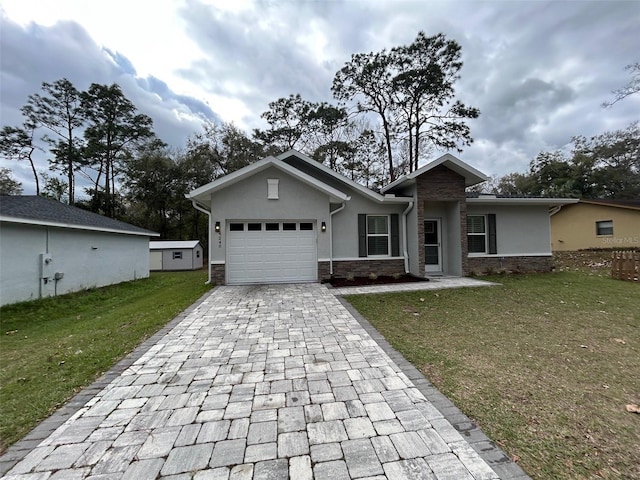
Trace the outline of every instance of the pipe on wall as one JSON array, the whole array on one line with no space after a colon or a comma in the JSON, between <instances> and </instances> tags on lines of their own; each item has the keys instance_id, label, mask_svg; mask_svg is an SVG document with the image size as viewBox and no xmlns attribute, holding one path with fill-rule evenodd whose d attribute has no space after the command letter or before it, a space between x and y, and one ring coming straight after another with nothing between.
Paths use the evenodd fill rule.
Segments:
<instances>
[{"instance_id":1,"label":"pipe on wall","mask_svg":"<svg viewBox=\"0 0 640 480\"><path fill-rule=\"evenodd\" d=\"M410 200L409 204L402 214L402 219L403 241L403 253L404 261L405 273L409 273L408 243L407 226L407 215L409 211L413 208L414 202Z\"/></svg>"},{"instance_id":2,"label":"pipe on wall","mask_svg":"<svg viewBox=\"0 0 640 480\"><path fill-rule=\"evenodd\" d=\"M211 267L212 253L212 238L211 234L212 230L212 215L210 211L198 205L197 201L192 198L192 205L195 209L204 213L208 216L208 277L208 281L204 284L211 284L212 280L212 271Z\"/></svg>"},{"instance_id":3,"label":"pipe on wall","mask_svg":"<svg viewBox=\"0 0 640 480\"><path fill-rule=\"evenodd\" d=\"M329 249L330 271L330 275L333 275L333 219L333 215L343 210L346 206L346 202L343 202L339 208L330 212L330 240Z\"/></svg>"}]
</instances>

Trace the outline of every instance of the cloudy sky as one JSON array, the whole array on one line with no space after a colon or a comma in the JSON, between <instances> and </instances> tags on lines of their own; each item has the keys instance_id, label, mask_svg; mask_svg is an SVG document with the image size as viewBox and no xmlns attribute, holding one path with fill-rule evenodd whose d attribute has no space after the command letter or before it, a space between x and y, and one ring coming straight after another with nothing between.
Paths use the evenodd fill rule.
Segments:
<instances>
[{"instance_id":1,"label":"cloudy sky","mask_svg":"<svg viewBox=\"0 0 640 480\"><path fill-rule=\"evenodd\" d=\"M298 92L309 101L331 100L330 86L334 75L354 53L375 51L412 42L421 29L429 36L441 32L461 44L464 64L457 87L457 98L481 110L480 118L469 123L475 143L458 156L490 176L525 170L538 152L564 147L573 135L589 136L624 127L640 118L640 95L635 95L604 110L600 103L612 99L611 91L624 85L631 79L624 66L640 60L640 1L463 1L319 0L313 1L251 0L0 0L0 124L9 126L21 123L20 109L29 94L38 92L43 81L52 82L65 76L80 90L92 83L118 83L140 111L152 117L158 137L178 148L201 126L203 119L232 122L245 129L264 126L260 117L270 101ZM34 193L27 165L0 163L12 167L27 193Z\"/></svg>"}]
</instances>

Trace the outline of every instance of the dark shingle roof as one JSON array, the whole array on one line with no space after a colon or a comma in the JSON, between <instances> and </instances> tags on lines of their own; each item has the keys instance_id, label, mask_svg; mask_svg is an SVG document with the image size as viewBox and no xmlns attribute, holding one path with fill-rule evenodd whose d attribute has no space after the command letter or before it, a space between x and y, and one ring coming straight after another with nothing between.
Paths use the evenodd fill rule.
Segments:
<instances>
[{"instance_id":1,"label":"dark shingle roof","mask_svg":"<svg viewBox=\"0 0 640 480\"><path fill-rule=\"evenodd\" d=\"M550 197L545 197L529 195L507 194L502 194L484 193L474 192L466 192L466 198L480 198L484 197L489 198L496 197L494 198L509 199L518 199L522 198L543 199L549 198Z\"/></svg>"},{"instance_id":2,"label":"dark shingle roof","mask_svg":"<svg viewBox=\"0 0 640 480\"><path fill-rule=\"evenodd\" d=\"M8 217L13 218L17 221L22 220L33 221L29 223L57 224L74 228L87 228L93 230L114 231L144 235L157 236L156 233L133 225L90 212L79 208L67 205L53 199L37 196L0 196L0 217Z\"/></svg>"}]
</instances>

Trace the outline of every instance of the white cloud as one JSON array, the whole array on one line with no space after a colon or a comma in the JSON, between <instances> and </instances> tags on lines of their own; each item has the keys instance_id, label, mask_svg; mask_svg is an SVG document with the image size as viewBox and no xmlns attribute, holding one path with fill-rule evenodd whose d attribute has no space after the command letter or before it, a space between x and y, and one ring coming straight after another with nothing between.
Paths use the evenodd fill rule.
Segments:
<instances>
[{"instance_id":1,"label":"white cloud","mask_svg":"<svg viewBox=\"0 0 640 480\"><path fill-rule=\"evenodd\" d=\"M611 97L610 92L629 81L624 65L640 60L639 11L635 2L621 1L598 2L484 1L439 2L350 0L296 2L201 0L114 0L108 1L59 0L53 3L34 0L3 0L1 79L3 87L0 99L3 123L13 123L20 117L17 110L29 94L37 91L41 82L68 76L80 89L92 82L119 82L141 111L153 117L160 136L179 147L198 124L199 115L217 116L247 129L262 125L260 115L271 101L296 92L311 100L331 100L330 86L335 73L354 53L373 51L411 42L420 29L431 35L441 32L461 43L464 63L457 89L461 101L481 109L481 118L470 122L475 143L460 156L490 175L526 170L529 161L541 150L560 148L578 133L588 136L624 127L639 117L640 97L631 97L609 109L600 109L600 104Z\"/></svg>"}]
</instances>

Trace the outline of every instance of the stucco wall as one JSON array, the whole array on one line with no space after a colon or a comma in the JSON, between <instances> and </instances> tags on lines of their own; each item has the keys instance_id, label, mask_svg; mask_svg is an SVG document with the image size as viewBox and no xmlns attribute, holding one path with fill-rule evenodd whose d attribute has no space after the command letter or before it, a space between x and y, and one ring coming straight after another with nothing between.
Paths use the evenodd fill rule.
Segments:
<instances>
[{"instance_id":1,"label":"stucco wall","mask_svg":"<svg viewBox=\"0 0 640 480\"><path fill-rule=\"evenodd\" d=\"M572 251L590 248L627 248L640 246L640 210L636 210L581 203L563 206L559 212L551 216L551 223L552 247L554 251ZM607 235L597 236L596 231L596 222L613 220L613 235Z\"/></svg>"},{"instance_id":2,"label":"stucco wall","mask_svg":"<svg viewBox=\"0 0 640 480\"><path fill-rule=\"evenodd\" d=\"M0 305L50 296L142 278L149 277L149 241L148 237L47 227L3 223L0 228ZM52 279L46 283L40 280L40 254L47 253L51 255L52 261L49 267L52 275L56 272L62 272L64 277L56 282Z\"/></svg>"},{"instance_id":3,"label":"stucco wall","mask_svg":"<svg viewBox=\"0 0 640 480\"><path fill-rule=\"evenodd\" d=\"M323 220L329 225L329 199L327 195L308 185L275 168L269 168L233 185L213 194L211 199L212 225L219 221L222 229L220 234L211 231L212 253L211 262L225 261L225 232L229 222L236 220L259 220L278 219L304 220L317 222L316 227L318 238L318 258L328 257L329 247L329 232L322 233L318 229ZM267 200L267 179L279 179L279 200Z\"/></svg>"},{"instance_id":4,"label":"stucco wall","mask_svg":"<svg viewBox=\"0 0 640 480\"><path fill-rule=\"evenodd\" d=\"M407 206L406 204L379 204L369 200L350 190L345 193L351 194L351 199L346 204L345 209L335 214L333 218L334 237L333 254L334 259L356 259L359 257L358 245L358 214L376 215L377 214L386 215L394 213L401 215L404 210ZM400 221L400 257L402 254L403 233L401 227L401 218ZM327 257L321 257L319 254L319 258L329 258Z\"/></svg>"},{"instance_id":5,"label":"stucco wall","mask_svg":"<svg viewBox=\"0 0 640 480\"><path fill-rule=\"evenodd\" d=\"M547 205L478 205L467 203L467 215L496 214L496 222L497 256L512 255L527 256L544 254L551 255L549 210ZM479 256L472 253L470 256Z\"/></svg>"},{"instance_id":6,"label":"stucco wall","mask_svg":"<svg viewBox=\"0 0 640 480\"><path fill-rule=\"evenodd\" d=\"M330 203L327 195L276 168L270 168L213 194L211 199L212 223L219 222L223 231L219 234L212 232L212 262L225 261L226 248L224 231L231 220L280 220L285 219L315 221L316 225L318 248L317 259L326 261L330 255L329 244L331 236ZM406 205L380 204L367 199L355 191L340 185L340 190L351 196L344 209L333 216L333 229L334 233L333 258L358 258L358 246L357 215L361 213L370 214L384 214L397 213L401 214ZM279 179L279 200L267 200L267 179ZM327 232L320 232L320 226L323 221L327 224Z\"/></svg>"}]
</instances>

